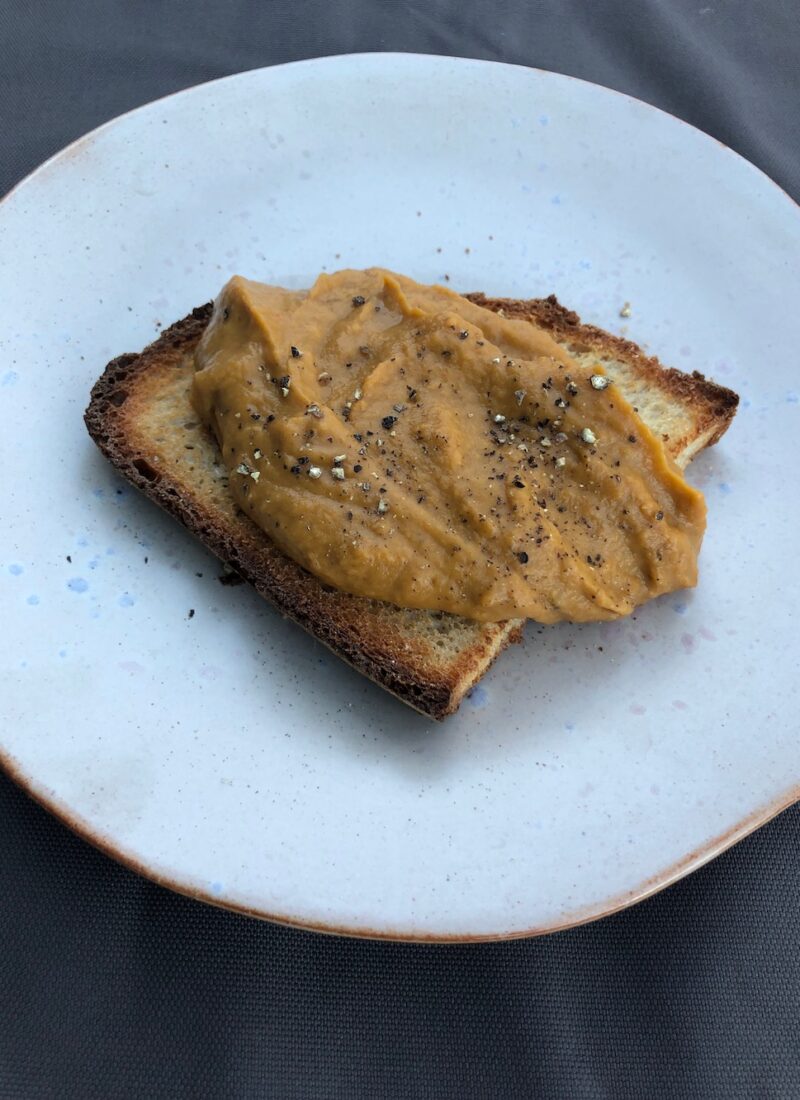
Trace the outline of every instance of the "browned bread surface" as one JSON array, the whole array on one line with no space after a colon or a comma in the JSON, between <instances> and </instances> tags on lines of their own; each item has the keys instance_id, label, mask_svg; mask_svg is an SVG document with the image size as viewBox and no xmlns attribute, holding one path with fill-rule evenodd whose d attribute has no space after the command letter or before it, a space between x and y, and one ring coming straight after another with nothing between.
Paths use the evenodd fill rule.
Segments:
<instances>
[{"instance_id":1,"label":"browned bread surface","mask_svg":"<svg viewBox=\"0 0 800 1100\"><path fill-rule=\"evenodd\" d=\"M195 347L210 317L210 303L175 324L141 353L124 355L112 361L94 387L85 417L88 430L103 453L137 487L186 525L206 546L279 608L356 668L423 713L437 719L450 715L504 647L521 638L523 620L483 624L445 613L405 609L343 593L322 584L285 555L233 502L215 441L197 419L189 399ZM722 435L734 414L738 397L704 378L666 369L634 345L581 322L553 298L523 302L472 295L472 301L511 316L527 316L546 328L578 359L600 360L652 429L662 433L668 452L681 464Z\"/></svg>"}]
</instances>

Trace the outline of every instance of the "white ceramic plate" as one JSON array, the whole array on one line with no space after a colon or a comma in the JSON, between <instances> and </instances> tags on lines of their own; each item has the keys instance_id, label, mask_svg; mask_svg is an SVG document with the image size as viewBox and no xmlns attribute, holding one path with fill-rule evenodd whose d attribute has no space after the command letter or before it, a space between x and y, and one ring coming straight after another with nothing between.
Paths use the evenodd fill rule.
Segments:
<instances>
[{"instance_id":1,"label":"white ceramic plate","mask_svg":"<svg viewBox=\"0 0 800 1100\"><path fill-rule=\"evenodd\" d=\"M0 408L2 412L2 750L6 766L34 795L94 842L164 884L230 907L320 929L408 939L477 939L543 932L596 917L644 896L703 862L798 796L800 780L796 615L800 415L794 319L800 297L800 214L788 198L758 170L700 132L638 101L564 76L475 61L406 55L335 57L252 72L185 91L114 121L62 152L20 185L0 207ZM453 720L433 725L363 679L274 612L247 587L221 587L219 566L181 527L120 481L93 446L81 421L90 386L111 356L146 345L162 326L213 296L232 272L302 288L322 269L383 263L425 280L516 297L555 293L588 320L621 332L620 306L632 302L628 333L668 363L706 372L743 394L741 412L721 445L695 462L690 476L707 494L710 515L698 590L657 601L619 624L527 630L526 644L505 654Z\"/></svg>"}]
</instances>

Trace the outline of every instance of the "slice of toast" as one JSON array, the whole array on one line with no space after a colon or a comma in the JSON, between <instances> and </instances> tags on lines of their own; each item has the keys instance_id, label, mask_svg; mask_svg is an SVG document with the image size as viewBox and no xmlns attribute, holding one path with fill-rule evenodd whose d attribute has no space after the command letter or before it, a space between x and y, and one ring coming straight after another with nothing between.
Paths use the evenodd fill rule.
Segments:
<instances>
[{"instance_id":1,"label":"slice of toast","mask_svg":"<svg viewBox=\"0 0 800 1100\"><path fill-rule=\"evenodd\" d=\"M212 435L199 422L188 397L194 369L193 352L212 312L210 303L173 325L141 353L123 355L111 362L93 388L85 418L88 430L100 449L129 480L188 527L210 549L278 608L360 671L421 712L438 720L455 711L461 700L508 644L521 639L523 620L484 624L442 612L411 610L346 594L326 586L285 555L235 504L227 488L227 473ZM683 467L699 451L717 441L730 424L738 403L737 395L695 373L690 375L664 367L633 344L585 324L552 297L526 301L491 299L479 293L467 295L474 303L510 316L525 317L549 331L579 362L600 363L653 431L661 435L668 453Z\"/></svg>"}]
</instances>

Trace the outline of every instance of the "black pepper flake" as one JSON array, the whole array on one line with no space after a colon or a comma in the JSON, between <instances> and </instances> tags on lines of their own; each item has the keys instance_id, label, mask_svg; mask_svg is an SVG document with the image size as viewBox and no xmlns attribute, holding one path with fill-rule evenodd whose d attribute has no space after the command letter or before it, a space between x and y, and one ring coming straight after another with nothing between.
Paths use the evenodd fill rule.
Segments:
<instances>
[{"instance_id":1,"label":"black pepper flake","mask_svg":"<svg viewBox=\"0 0 800 1100\"><path fill-rule=\"evenodd\" d=\"M632 444L636 444L637 442L637 438L635 435L631 434L628 437L628 441Z\"/></svg>"},{"instance_id":2,"label":"black pepper flake","mask_svg":"<svg viewBox=\"0 0 800 1100\"><path fill-rule=\"evenodd\" d=\"M290 349L292 358L299 358L302 354L296 346L292 345Z\"/></svg>"},{"instance_id":3,"label":"black pepper flake","mask_svg":"<svg viewBox=\"0 0 800 1100\"><path fill-rule=\"evenodd\" d=\"M664 516L664 515L663 511L659 511L655 514L655 518L658 522L659 521L663 520Z\"/></svg>"},{"instance_id":4,"label":"black pepper flake","mask_svg":"<svg viewBox=\"0 0 800 1100\"><path fill-rule=\"evenodd\" d=\"M407 385L407 390L409 399L412 400L416 397L417 393L416 389L412 387Z\"/></svg>"},{"instance_id":5,"label":"black pepper flake","mask_svg":"<svg viewBox=\"0 0 800 1100\"><path fill-rule=\"evenodd\" d=\"M298 462L300 465L304 465L308 464L309 460L310 459L306 456L301 456L303 457L298 458Z\"/></svg>"},{"instance_id":6,"label":"black pepper flake","mask_svg":"<svg viewBox=\"0 0 800 1100\"><path fill-rule=\"evenodd\" d=\"M228 572L221 575L217 578L220 584L227 587L232 587L240 585L244 583L244 578L235 572Z\"/></svg>"},{"instance_id":7,"label":"black pepper flake","mask_svg":"<svg viewBox=\"0 0 800 1100\"><path fill-rule=\"evenodd\" d=\"M514 487L521 489L526 487L524 483L519 476L515 476L512 483Z\"/></svg>"},{"instance_id":8,"label":"black pepper flake","mask_svg":"<svg viewBox=\"0 0 800 1100\"><path fill-rule=\"evenodd\" d=\"M189 609L188 614L188 619L192 619L194 617L195 613L195 609Z\"/></svg>"},{"instance_id":9,"label":"black pepper flake","mask_svg":"<svg viewBox=\"0 0 800 1100\"><path fill-rule=\"evenodd\" d=\"M267 423L272 423L275 419L275 415L273 414L269 414L266 419L267 419Z\"/></svg>"},{"instance_id":10,"label":"black pepper flake","mask_svg":"<svg viewBox=\"0 0 800 1100\"><path fill-rule=\"evenodd\" d=\"M69 563L72 563L72 559L71 555L67 555L66 557L66 561Z\"/></svg>"},{"instance_id":11,"label":"black pepper flake","mask_svg":"<svg viewBox=\"0 0 800 1100\"><path fill-rule=\"evenodd\" d=\"M459 339L464 340L468 338L469 334L467 330L463 330L458 333Z\"/></svg>"},{"instance_id":12,"label":"black pepper flake","mask_svg":"<svg viewBox=\"0 0 800 1100\"><path fill-rule=\"evenodd\" d=\"M251 412L250 415L252 420L254 421L258 421L261 419L261 415L259 413Z\"/></svg>"},{"instance_id":13,"label":"black pepper flake","mask_svg":"<svg viewBox=\"0 0 800 1100\"><path fill-rule=\"evenodd\" d=\"M352 305L355 307L359 307L364 305L366 300L364 296L361 295L357 295L352 298Z\"/></svg>"},{"instance_id":14,"label":"black pepper flake","mask_svg":"<svg viewBox=\"0 0 800 1100\"><path fill-rule=\"evenodd\" d=\"M382 418L381 423L382 427L387 430L391 429L397 421L398 417L389 415Z\"/></svg>"},{"instance_id":15,"label":"black pepper flake","mask_svg":"<svg viewBox=\"0 0 800 1100\"><path fill-rule=\"evenodd\" d=\"M290 468L290 472L294 475L299 475L301 471L301 467L298 463Z\"/></svg>"},{"instance_id":16,"label":"black pepper flake","mask_svg":"<svg viewBox=\"0 0 800 1100\"><path fill-rule=\"evenodd\" d=\"M291 383L291 376L285 375L277 379L277 385L281 388L288 388Z\"/></svg>"},{"instance_id":17,"label":"black pepper flake","mask_svg":"<svg viewBox=\"0 0 800 1100\"><path fill-rule=\"evenodd\" d=\"M363 468L362 464L355 464L353 467L354 472L357 473L361 472Z\"/></svg>"},{"instance_id":18,"label":"black pepper flake","mask_svg":"<svg viewBox=\"0 0 800 1100\"><path fill-rule=\"evenodd\" d=\"M516 555L520 563L524 564L528 563L529 559L529 555L525 551L521 551Z\"/></svg>"}]
</instances>

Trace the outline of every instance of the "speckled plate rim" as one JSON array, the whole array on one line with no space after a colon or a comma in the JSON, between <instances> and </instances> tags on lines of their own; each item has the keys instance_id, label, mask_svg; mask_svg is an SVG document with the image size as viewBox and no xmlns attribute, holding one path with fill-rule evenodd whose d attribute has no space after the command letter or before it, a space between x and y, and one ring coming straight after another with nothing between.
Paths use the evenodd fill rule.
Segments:
<instances>
[{"instance_id":1,"label":"speckled plate rim","mask_svg":"<svg viewBox=\"0 0 800 1100\"><path fill-rule=\"evenodd\" d=\"M497 942L538 937L578 927L623 911L659 893L708 863L767 823L800 800L800 784L796 784L705 844L645 879L636 887L621 894L614 895L594 905L565 912L558 921L520 930L481 934L459 934L449 935L351 927L308 921L290 914L267 911L243 906L213 895L177 878L173 878L141 862L108 836L96 830L60 800L44 793L30 777L25 774L11 755L0 749L0 768L35 801L82 839L129 870L156 884L181 895L234 913L301 930L368 940L420 944L456 944Z\"/></svg>"},{"instance_id":2,"label":"speckled plate rim","mask_svg":"<svg viewBox=\"0 0 800 1100\"><path fill-rule=\"evenodd\" d=\"M239 914L301 930L368 940L422 944L450 944L495 942L536 937L575 928L622 911L649 898L697 870L800 801L799 781L702 845L642 880L636 887L593 904L564 912L558 920L525 929L476 934L462 933L450 935L398 930L377 930L306 921L293 915L247 907L207 892L144 863L101 830L97 830L62 801L40 788L35 779L26 773L13 756L0 746L0 769L30 797L82 839L129 870L158 885L195 900ZM258 67L196 84L134 107L87 132L52 155L0 197L0 215L6 201L58 161L68 159L86 143L131 116L161 103L191 94L198 89L230 82L264 70L306 66L333 56L343 59L380 55L388 61L398 57L429 57L437 55L376 51L370 54L344 53L290 62L277 66ZM797 210L795 200L767 174L712 135L655 106L621 91L558 72L559 77L639 105L678 122L712 142L777 190ZM460 60L477 61L549 75L557 71L464 57Z\"/></svg>"}]
</instances>

